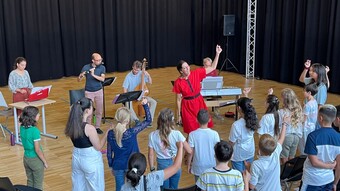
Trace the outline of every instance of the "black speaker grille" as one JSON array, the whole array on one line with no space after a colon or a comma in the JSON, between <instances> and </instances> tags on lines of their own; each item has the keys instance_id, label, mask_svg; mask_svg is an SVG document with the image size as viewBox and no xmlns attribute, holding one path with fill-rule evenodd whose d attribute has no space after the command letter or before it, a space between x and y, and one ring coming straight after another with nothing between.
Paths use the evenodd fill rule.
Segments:
<instances>
[{"instance_id":1,"label":"black speaker grille","mask_svg":"<svg viewBox=\"0 0 340 191\"><path fill-rule=\"evenodd\" d=\"M235 35L235 29L234 31L235 25L235 15L224 15L224 26L223 35L226 36L231 36Z\"/></svg>"}]
</instances>

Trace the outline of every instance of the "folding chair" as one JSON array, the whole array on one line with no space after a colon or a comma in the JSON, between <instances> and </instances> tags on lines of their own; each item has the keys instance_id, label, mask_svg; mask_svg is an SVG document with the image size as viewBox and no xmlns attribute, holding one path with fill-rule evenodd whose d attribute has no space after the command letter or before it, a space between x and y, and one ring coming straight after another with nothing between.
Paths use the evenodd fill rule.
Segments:
<instances>
[{"instance_id":1,"label":"folding chair","mask_svg":"<svg viewBox=\"0 0 340 191\"><path fill-rule=\"evenodd\" d=\"M282 166L281 167L281 173L280 177L281 183L283 183L285 187L283 190L285 190L290 191L293 182L301 180L303 172L303 166L307 156L305 155L300 155L302 156L298 156L288 161Z\"/></svg>"},{"instance_id":2,"label":"folding chair","mask_svg":"<svg viewBox=\"0 0 340 191\"><path fill-rule=\"evenodd\" d=\"M8 121L8 117L13 116L13 112L12 108L9 108L3 96L2 92L0 92L0 106L2 109L0 111L0 116L2 116L6 117L5 124L1 124L0 122L0 127L5 138L6 138L6 135L4 131L5 129L9 134L13 133L7 128Z\"/></svg>"},{"instance_id":3,"label":"folding chair","mask_svg":"<svg viewBox=\"0 0 340 191\"><path fill-rule=\"evenodd\" d=\"M15 189L11 181L8 177L0 177L0 191L15 191Z\"/></svg>"},{"instance_id":4,"label":"folding chair","mask_svg":"<svg viewBox=\"0 0 340 191\"><path fill-rule=\"evenodd\" d=\"M82 98L85 97L85 89L81 89L77 90L69 90L70 106L71 106L76 102Z\"/></svg>"},{"instance_id":5,"label":"folding chair","mask_svg":"<svg viewBox=\"0 0 340 191\"><path fill-rule=\"evenodd\" d=\"M169 189L163 188L163 191L201 191L201 189L195 185L194 185L187 187L183 188L173 189Z\"/></svg>"}]
</instances>

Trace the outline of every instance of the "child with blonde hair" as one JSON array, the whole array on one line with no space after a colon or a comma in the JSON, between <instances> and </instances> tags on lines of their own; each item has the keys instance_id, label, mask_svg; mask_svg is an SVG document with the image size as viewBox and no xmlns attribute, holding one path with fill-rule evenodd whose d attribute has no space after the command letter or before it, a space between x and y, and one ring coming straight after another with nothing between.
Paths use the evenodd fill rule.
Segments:
<instances>
[{"instance_id":1,"label":"child with blonde hair","mask_svg":"<svg viewBox=\"0 0 340 191\"><path fill-rule=\"evenodd\" d=\"M281 190L280 177L280 154L282 150L282 145L284 141L286 129L287 125L290 120L289 116L284 116L283 120L281 133L279 133L278 140L269 134L263 134L260 138L258 143L259 147L258 159L253 162L250 169L251 177L249 183L249 188L252 190L262 191L273 190Z\"/></svg>"},{"instance_id":2,"label":"child with blonde hair","mask_svg":"<svg viewBox=\"0 0 340 191\"><path fill-rule=\"evenodd\" d=\"M295 157L296 152L299 141L299 140L302 136L302 123L304 118L301 105L295 93L292 89L288 88L286 88L281 91L281 94L283 106L279 111L280 121L281 121L287 125L286 136L282 146L281 159L282 164L283 164L289 159L291 159ZM284 122L283 120L283 116L291 116L291 118L290 122ZM280 124L281 126L282 128L282 124Z\"/></svg>"},{"instance_id":3,"label":"child with blonde hair","mask_svg":"<svg viewBox=\"0 0 340 191\"><path fill-rule=\"evenodd\" d=\"M108 164L111 169L112 167L112 173L115 177L116 186L116 190L120 191L124 183L124 179L126 172L128 168L128 159L132 153L139 153L139 149L137 139L137 135L143 130L150 124L152 120L150 111L145 97L142 101L143 109L144 107L146 117L144 121L131 128L128 128L129 126L131 116L129 108L123 107L119 108L116 112L115 118L118 123L113 129L109 131L107 139L107 154Z\"/></svg>"},{"instance_id":4,"label":"child with blonde hair","mask_svg":"<svg viewBox=\"0 0 340 191\"><path fill-rule=\"evenodd\" d=\"M163 170L167 168L172 165L173 165L174 161L173 160L176 156L177 151L176 142L183 142L184 149L187 153L191 154L191 149L185 138L180 131L175 129L174 113L170 108L165 108L160 111L157 121L157 129L149 134L148 153L149 163L150 167L150 171L156 170L154 166L154 156L156 153L157 159L157 170ZM181 169L168 179L163 182L163 188L177 189L181 174Z\"/></svg>"}]
</instances>

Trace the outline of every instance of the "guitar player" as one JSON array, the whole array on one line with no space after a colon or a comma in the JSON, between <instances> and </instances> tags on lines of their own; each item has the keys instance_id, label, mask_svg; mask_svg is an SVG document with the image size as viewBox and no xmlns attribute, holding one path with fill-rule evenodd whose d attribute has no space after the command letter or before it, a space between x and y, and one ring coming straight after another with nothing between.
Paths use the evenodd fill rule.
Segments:
<instances>
[{"instance_id":1,"label":"guitar player","mask_svg":"<svg viewBox=\"0 0 340 191\"><path fill-rule=\"evenodd\" d=\"M135 91L140 85L142 89L146 94L145 90L146 90L144 85L145 83L152 84L152 80L151 76L145 69L145 64L143 68L143 63L137 60L133 62L132 66L132 70L126 76L123 83L123 91L124 93L134 91ZM156 100L151 97L147 96L145 96L148 102L150 109L152 120L154 119L154 116L157 104ZM130 101L131 120L135 121L135 123L139 123L139 119L134 110L132 106L132 103ZM142 78L144 78L144 80L142 83Z\"/></svg>"}]
</instances>

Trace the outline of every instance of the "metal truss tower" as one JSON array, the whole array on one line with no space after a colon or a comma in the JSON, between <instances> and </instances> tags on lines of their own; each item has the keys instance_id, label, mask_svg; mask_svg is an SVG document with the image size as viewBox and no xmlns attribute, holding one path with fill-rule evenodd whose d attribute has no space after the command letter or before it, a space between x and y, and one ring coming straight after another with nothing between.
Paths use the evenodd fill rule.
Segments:
<instances>
[{"instance_id":1,"label":"metal truss tower","mask_svg":"<svg viewBox=\"0 0 340 191\"><path fill-rule=\"evenodd\" d=\"M246 55L246 78L254 78L255 66L255 47L256 27L256 4L257 0L248 0L247 20L247 36Z\"/></svg>"}]
</instances>

